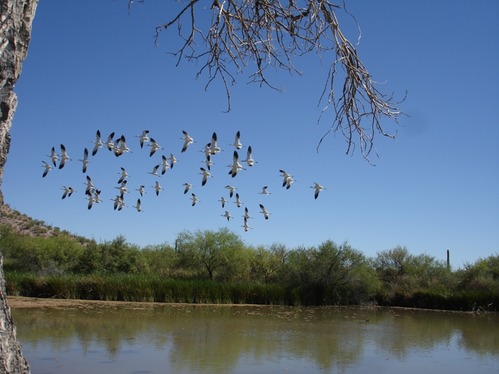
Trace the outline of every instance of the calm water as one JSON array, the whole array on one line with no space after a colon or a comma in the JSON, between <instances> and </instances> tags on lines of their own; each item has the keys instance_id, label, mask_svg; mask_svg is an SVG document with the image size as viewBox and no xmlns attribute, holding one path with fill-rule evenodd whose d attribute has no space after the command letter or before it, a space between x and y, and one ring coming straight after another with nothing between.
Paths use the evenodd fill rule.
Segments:
<instances>
[{"instance_id":1,"label":"calm water","mask_svg":"<svg viewBox=\"0 0 499 374\"><path fill-rule=\"evenodd\" d=\"M19 339L34 374L57 373L120 373L311 373L499 373L499 315L476 315L400 310L368 310L327 308L176 306L138 306L133 309L118 307L97 307L93 309L12 309Z\"/></svg>"}]
</instances>

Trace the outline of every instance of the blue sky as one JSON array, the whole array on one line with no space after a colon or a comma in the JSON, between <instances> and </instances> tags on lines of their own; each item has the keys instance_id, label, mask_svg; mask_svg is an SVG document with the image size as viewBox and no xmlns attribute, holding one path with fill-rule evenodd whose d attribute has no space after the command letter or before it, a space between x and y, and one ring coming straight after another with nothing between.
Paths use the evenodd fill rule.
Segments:
<instances>
[{"instance_id":1,"label":"blue sky","mask_svg":"<svg viewBox=\"0 0 499 374\"><path fill-rule=\"evenodd\" d=\"M409 93L400 108L410 116L400 118L399 127L386 121L386 129L399 131L396 140L377 138L376 147L380 157L372 156L373 167L357 152L345 156L346 144L341 134L327 136L317 153L317 143L328 128L328 116L316 124L322 106L317 106L329 65L329 57L308 56L295 62L302 76L270 71L272 82L283 89L282 93L247 82L251 69L237 75L238 83L231 88L232 110L227 114L225 93L218 82L205 91L206 77L195 78L199 66L186 62L175 68L176 60L169 53L177 44L174 33L162 33L157 47L153 42L154 28L167 20L178 3L147 1L144 5L136 4L129 15L126 1L101 0L80 2L40 1L35 18L31 44L16 91L20 100L11 132L12 142L3 182L4 198L14 209L74 233L105 242L123 234L129 242L140 245L172 243L181 231L231 229L249 245L285 244L289 248L317 245L328 239L341 243L345 241L368 256L375 256L377 252L405 245L412 254L428 254L444 261L447 248L451 251L451 262L454 268L498 252L499 238L499 39L499 2L482 0L477 2L347 1L348 9L357 18L363 34L357 50L382 91L400 98ZM79 160L99 129L105 137L112 132L125 135L133 152L117 158L103 148L91 160L87 173L102 192L103 202L88 210L84 193L85 178ZM230 144L239 129L244 145L251 145L257 164L232 179L227 173L233 150ZM213 158L212 175L205 187L201 186L202 149L216 130L223 151ZM42 160L46 160L51 147L64 143L72 160L61 170L53 170L43 179ZM128 207L119 213L112 208L121 166L128 170L130 192L125 196ZM237 208L223 186L234 184L252 217L248 233L241 228L243 209ZM148 148L140 149L136 136L146 129L166 149L149 158ZM175 155L179 162L160 179L147 174L163 155ZM292 173L297 182L288 190L282 189L279 168ZM148 190L142 201L144 211L138 214L133 207L139 193L133 190L143 183ZM180 153L182 130L188 131L196 140L185 153ZM190 182L200 202L192 208L189 194L183 195L183 182ZM339 19L349 37L356 40L356 27L349 18ZM218 199L226 197L233 220L226 222ZM326 187L317 200L313 198L312 182L319 182ZM73 186L78 192L62 201L62 185ZM157 179L165 189L157 198L152 188ZM258 211L262 202L271 213L269 221ZM272 195L257 194L267 184Z\"/></svg>"}]
</instances>

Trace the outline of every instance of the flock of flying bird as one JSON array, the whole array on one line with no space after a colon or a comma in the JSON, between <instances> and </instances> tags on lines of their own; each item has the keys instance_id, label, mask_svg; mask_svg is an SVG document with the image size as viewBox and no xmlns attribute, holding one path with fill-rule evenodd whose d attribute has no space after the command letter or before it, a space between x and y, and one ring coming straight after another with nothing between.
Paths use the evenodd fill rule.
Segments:
<instances>
[{"instance_id":1,"label":"flock of flying bird","mask_svg":"<svg viewBox=\"0 0 499 374\"><path fill-rule=\"evenodd\" d=\"M89 148L84 148L83 158L78 160L82 163L82 171L85 175L90 161L89 155L95 156L101 148L106 148L117 157L127 153L131 152L124 135L114 138L115 134L113 131L104 142L99 130L97 130L93 148L90 153ZM238 130L231 145L234 149L231 164L227 165L229 169L228 173L232 178L236 177L239 171L244 170L243 162L250 168L258 162L253 159L251 146L247 146L246 159L240 160L238 151L244 147ZM205 145L203 150L204 156L204 167L200 167L201 185L205 186L211 176L212 158L223 150L218 145L217 133L213 132L210 142ZM63 169L67 162L71 160L65 146L60 144L60 154L56 153L56 148L52 147L49 156L50 162L42 161L44 170L41 177L45 177L53 169ZM118 192L113 200L114 210L120 211L126 206L125 197L128 192L128 173L122 166L116 188ZM158 177L165 174L168 169L172 169L177 161L176 157L171 152L169 156L161 155L161 162L154 166L148 173ZM91 178L87 173L85 193L88 203L87 208L91 209L93 205L102 202L101 196L101 190L95 187ZM153 156L157 151L164 150L149 134L149 130L144 130L140 135L136 135L139 140L140 148L150 147L149 157ZM295 181L292 175L281 169L279 171L282 177L282 188L289 189ZM190 145L196 141L183 129L181 154L186 152ZM235 197L236 206L241 209L242 203L235 187L231 185L225 185L230 198ZM140 196L133 207L139 212L143 211L141 199L146 191L145 186L141 185L136 189ZM246 232L250 229L249 222L250 216L248 207L244 207L244 220L242 226ZM68 198L77 191L70 186L63 186L62 199ZM314 189L314 198L318 199L319 193L326 188L317 182L310 187ZM269 219L270 213L263 204L259 204L260 212L265 219ZM157 180L154 186L155 193L158 197L163 188ZM191 191L191 205L194 206L201 200ZM184 189L183 193L187 194L194 185L187 182L183 184ZM227 199L222 196L219 201L223 210L226 206ZM229 221L234 217L226 210L222 216ZM268 186L263 186L260 194L269 196Z\"/></svg>"}]
</instances>

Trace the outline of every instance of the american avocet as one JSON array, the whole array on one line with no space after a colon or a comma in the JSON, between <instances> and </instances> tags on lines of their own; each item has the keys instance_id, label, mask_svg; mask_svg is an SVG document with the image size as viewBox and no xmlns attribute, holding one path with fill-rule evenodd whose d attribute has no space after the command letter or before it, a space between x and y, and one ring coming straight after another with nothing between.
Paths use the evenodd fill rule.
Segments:
<instances>
[{"instance_id":1,"label":"american avocet","mask_svg":"<svg viewBox=\"0 0 499 374\"><path fill-rule=\"evenodd\" d=\"M127 184L127 180L126 179L122 181L120 186L118 187L114 187L119 190L121 194L124 194L128 192Z\"/></svg>"},{"instance_id":2,"label":"american avocet","mask_svg":"<svg viewBox=\"0 0 499 374\"><path fill-rule=\"evenodd\" d=\"M314 198L317 199L321 191L325 190L325 187L319 184L314 182L314 185L310 187L313 188L314 188Z\"/></svg>"},{"instance_id":3,"label":"american avocet","mask_svg":"<svg viewBox=\"0 0 499 374\"><path fill-rule=\"evenodd\" d=\"M113 149L115 156L119 157L120 156L124 154L126 152L131 152L130 148L127 146L126 139L124 135L121 135L121 137L115 141Z\"/></svg>"},{"instance_id":4,"label":"american avocet","mask_svg":"<svg viewBox=\"0 0 499 374\"><path fill-rule=\"evenodd\" d=\"M155 190L156 195L159 196L160 191L163 190L163 186L162 188L158 181L157 180L155 184L153 187Z\"/></svg>"},{"instance_id":5,"label":"american avocet","mask_svg":"<svg viewBox=\"0 0 499 374\"><path fill-rule=\"evenodd\" d=\"M124 197L123 194L119 194L121 195L115 195L117 196L113 199L110 199L114 201L113 208L114 206L114 210L122 210L123 207L125 207Z\"/></svg>"},{"instance_id":6,"label":"american avocet","mask_svg":"<svg viewBox=\"0 0 499 374\"><path fill-rule=\"evenodd\" d=\"M142 185L137 189L136 188L136 192L137 190L142 198L143 196L146 191L145 192L145 187L146 186Z\"/></svg>"},{"instance_id":7,"label":"american avocet","mask_svg":"<svg viewBox=\"0 0 499 374\"><path fill-rule=\"evenodd\" d=\"M107 148L109 151L113 151L114 147L115 143L114 145L113 139L115 134L115 132L112 132L108 137L106 143L104 144Z\"/></svg>"},{"instance_id":8,"label":"american avocet","mask_svg":"<svg viewBox=\"0 0 499 374\"><path fill-rule=\"evenodd\" d=\"M238 150L242 148L243 146L240 140L240 131L237 131L236 135L235 136L234 143L232 144L231 145L235 147Z\"/></svg>"},{"instance_id":9,"label":"american avocet","mask_svg":"<svg viewBox=\"0 0 499 374\"><path fill-rule=\"evenodd\" d=\"M94 143L95 144L92 151L92 156L95 156L98 151L104 144L101 138L101 135L100 130L96 130L96 135Z\"/></svg>"},{"instance_id":10,"label":"american avocet","mask_svg":"<svg viewBox=\"0 0 499 374\"><path fill-rule=\"evenodd\" d=\"M211 157L212 156L208 155L206 156L204 161L202 161L205 165L208 170L211 170L211 166L214 164L212 160L211 161Z\"/></svg>"},{"instance_id":11,"label":"american avocet","mask_svg":"<svg viewBox=\"0 0 499 374\"><path fill-rule=\"evenodd\" d=\"M245 232L246 232L250 229L252 228L250 227L248 222L245 218L243 225L240 227L243 227Z\"/></svg>"},{"instance_id":12,"label":"american avocet","mask_svg":"<svg viewBox=\"0 0 499 374\"><path fill-rule=\"evenodd\" d=\"M184 194L185 194L194 186L191 184L186 182L186 183L183 184L184 188Z\"/></svg>"},{"instance_id":13,"label":"american avocet","mask_svg":"<svg viewBox=\"0 0 499 374\"><path fill-rule=\"evenodd\" d=\"M244 214L243 216L244 218L245 223L248 219L253 218L249 215L249 211L247 207L245 207Z\"/></svg>"},{"instance_id":14,"label":"american avocet","mask_svg":"<svg viewBox=\"0 0 499 374\"><path fill-rule=\"evenodd\" d=\"M258 193L264 195L268 195L272 194L268 191L268 186L263 186L262 189L262 191Z\"/></svg>"},{"instance_id":15,"label":"american avocet","mask_svg":"<svg viewBox=\"0 0 499 374\"><path fill-rule=\"evenodd\" d=\"M193 192L191 195L192 204L191 204L192 206L196 205L196 203L200 201Z\"/></svg>"},{"instance_id":16,"label":"american avocet","mask_svg":"<svg viewBox=\"0 0 499 374\"><path fill-rule=\"evenodd\" d=\"M229 190L229 195L232 199L234 191L238 188L235 187L230 185L226 185L225 188Z\"/></svg>"},{"instance_id":17,"label":"american avocet","mask_svg":"<svg viewBox=\"0 0 499 374\"><path fill-rule=\"evenodd\" d=\"M217 136L216 132L213 132L210 145L209 146L209 151L210 155L214 155L220 152L221 152L221 148L218 146L217 141Z\"/></svg>"},{"instance_id":18,"label":"american avocet","mask_svg":"<svg viewBox=\"0 0 499 374\"><path fill-rule=\"evenodd\" d=\"M158 170L160 166L159 164L157 165L155 165L150 172L147 173L158 177L161 175L158 174Z\"/></svg>"},{"instance_id":19,"label":"american avocet","mask_svg":"<svg viewBox=\"0 0 499 374\"><path fill-rule=\"evenodd\" d=\"M269 219L269 216L270 214L266 209L263 204L259 204L260 210L261 208L261 213L263 214L265 219Z\"/></svg>"},{"instance_id":20,"label":"american avocet","mask_svg":"<svg viewBox=\"0 0 499 374\"><path fill-rule=\"evenodd\" d=\"M204 186L206 184L208 177L211 177L211 173L209 172L204 168L200 167L201 173L199 173L203 175L202 182L202 186Z\"/></svg>"},{"instance_id":21,"label":"american avocet","mask_svg":"<svg viewBox=\"0 0 499 374\"><path fill-rule=\"evenodd\" d=\"M184 140L184 143L181 151L182 153L186 151L189 145L194 142L194 139L184 130L182 130L184 137L180 139Z\"/></svg>"},{"instance_id":22,"label":"american avocet","mask_svg":"<svg viewBox=\"0 0 499 374\"><path fill-rule=\"evenodd\" d=\"M143 148L144 143L148 142L149 140L149 135L148 137L149 131L150 130L143 130L142 134L138 135L135 136L139 138L140 147Z\"/></svg>"},{"instance_id":23,"label":"american avocet","mask_svg":"<svg viewBox=\"0 0 499 374\"><path fill-rule=\"evenodd\" d=\"M225 213L221 215L227 219L228 222L232 217L230 213L231 212L225 211Z\"/></svg>"},{"instance_id":24,"label":"american avocet","mask_svg":"<svg viewBox=\"0 0 499 374\"><path fill-rule=\"evenodd\" d=\"M223 196L217 201L221 202L222 209L223 208L224 208L227 201Z\"/></svg>"},{"instance_id":25,"label":"american avocet","mask_svg":"<svg viewBox=\"0 0 499 374\"><path fill-rule=\"evenodd\" d=\"M236 199L234 203L235 203L238 208L240 208L243 203L241 202L240 197L238 193L236 193Z\"/></svg>"},{"instance_id":26,"label":"american avocet","mask_svg":"<svg viewBox=\"0 0 499 374\"><path fill-rule=\"evenodd\" d=\"M86 184L85 195L87 195L91 196L92 193L95 188L93 183L90 177L87 174L86 179Z\"/></svg>"},{"instance_id":27,"label":"american avocet","mask_svg":"<svg viewBox=\"0 0 499 374\"><path fill-rule=\"evenodd\" d=\"M238 170L242 170L244 169L240 163L239 162L239 156L237 152L238 151L234 151L233 158L233 163L229 165L228 165L231 169L228 174L229 174L233 177L235 177L237 174Z\"/></svg>"},{"instance_id":28,"label":"american avocet","mask_svg":"<svg viewBox=\"0 0 499 374\"><path fill-rule=\"evenodd\" d=\"M253 159L252 154L252 147L250 146L248 146L247 155L245 160L242 160L242 162L244 162L250 167L251 167L256 163L258 163Z\"/></svg>"},{"instance_id":29,"label":"american avocet","mask_svg":"<svg viewBox=\"0 0 499 374\"><path fill-rule=\"evenodd\" d=\"M73 187L67 186L69 187L63 186L63 188L62 188L64 191L62 197L62 199L65 199L66 197L70 197L70 196L77 191L72 188Z\"/></svg>"},{"instance_id":30,"label":"american avocet","mask_svg":"<svg viewBox=\"0 0 499 374\"><path fill-rule=\"evenodd\" d=\"M171 167L170 166L167 158L165 157L167 156L162 155L162 164L161 162L162 167L161 174L164 175L167 169Z\"/></svg>"},{"instance_id":31,"label":"american avocet","mask_svg":"<svg viewBox=\"0 0 499 374\"><path fill-rule=\"evenodd\" d=\"M61 155L60 160L59 169L62 169L67 161L71 160L68 154L67 153L65 146L62 144L60 145L61 151Z\"/></svg>"},{"instance_id":32,"label":"american avocet","mask_svg":"<svg viewBox=\"0 0 499 374\"><path fill-rule=\"evenodd\" d=\"M84 154L83 159L80 159L78 160L82 162L82 172L85 173L86 173L88 164L90 161L88 157L89 153L88 149L86 148L84 148Z\"/></svg>"},{"instance_id":33,"label":"american avocet","mask_svg":"<svg viewBox=\"0 0 499 374\"><path fill-rule=\"evenodd\" d=\"M173 154L171 153L170 152L170 157L168 159L170 164L170 168L173 169L174 164L178 161L177 160Z\"/></svg>"},{"instance_id":34,"label":"american avocet","mask_svg":"<svg viewBox=\"0 0 499 374\"><path fill-rule=\"evenodd\" d=\"M282 187L284 187L287 189L288 189L292 186L290 185L295 182L292 175L281 169L278 171L280 172L283 179Z\"/></svg>"},{"instance_id":35,"label":"american avocet","mask_svg":"<svg viewBox=\"0 0 499 374\"><path fill-rule=\"evenodd\" d=\"M141 200L142 199L138 198L136 204L135 206L134 204L134 209L135 207L138 212L142 212Z\"/></svg>"},{"instance_id":36,"label":"american avocet","mask_svg":"<svg viewBox=\"0 0 499 374\"><path fill-rule=\"evenodd\" d=\"M121 171L117 174L120 174L120 177L117 183L119 184L123 182L129 175L124 167L120 167Z\"/></svg>"},{"instance_id":37,"label":"american avocet","mask_svg":"<svg viewBox=\"0 0 499 374\"><path fill-rule=\"evenodd\" d=\"M44 167L44 173L43 171L42 177L46 177L46 176L51 169L52 171L52 166L48 163L46 161L42 161L43 163L42 167Z\"/></svg>"},{"instance_id":38,"label":"american avocet","mask_svg":"<svg viewBox=\"0 0 499 374\"><path fill-rule=\"evenodd\" d=\"M56 154L55 147L52 147L51 150L50 155L47 156L51 159L51 160L55 168L57 162L59 158L60 157Z\"/></svg>"},{"instance_id":39,"label":"american avocet","mask_svg":"<svg viewBox=\"0 0 499 374\"><path fill-rule=\"evenodd\" d=\"M162 150L163 148L152 138L150 138L149 142L147 145L151 147L151 149L149 155L150 157L153 156L156 151L160 149Z\"/></svg>"}]
</instances>

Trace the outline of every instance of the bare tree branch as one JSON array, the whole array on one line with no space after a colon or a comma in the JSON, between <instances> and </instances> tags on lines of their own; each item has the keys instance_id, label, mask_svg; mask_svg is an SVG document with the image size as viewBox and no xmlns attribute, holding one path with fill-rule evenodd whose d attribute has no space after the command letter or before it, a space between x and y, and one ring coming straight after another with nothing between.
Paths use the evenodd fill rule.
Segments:
<instances>
[{"instance_id":1,"label":"bare tree branch","mask_svg":"<svg viewBox=\"0 0 499 374\"><path fill-rule=\"evenodd\" d=\"M227 95L227 111L230 111L230 86L236 82L235 75L246 69L254 69L249 78L251 82L277 89L267 78L267 69L271 67L282 69L291 73L301 74L292 63L295 58L311 52L331 57L330 68L319 102L323 107L319 119L331 108L333 112L331 125L318 143L317 150L328 133L341 131L347 142L346 153L351 155L358 144L362 155L367 161L372 151L377 155L374 145L375 134L394 139L396 135L385 130L383 119L389 119L396 123L402 113L393 97L385 95L378 89L379 84L374 81L359 56L353 43L346 38L340 28L336 12L343 12L352 17L343 4L339 5L327 0L213 0L210 8L206 8L206 1L189 0L181 3L182 7L168 22L156 28L155 43L159 41L160 34L176 25L178 37L184 42L174 54L177 58L177 66L184 58L188 61L202 61L197 76L207 74L206 90L217 77L221 79ZM198 28L195 15L211 12L211 22L206 29ZM343 80L339 90L336 81L339 77Z\"/></svg>"}]
</instances>

